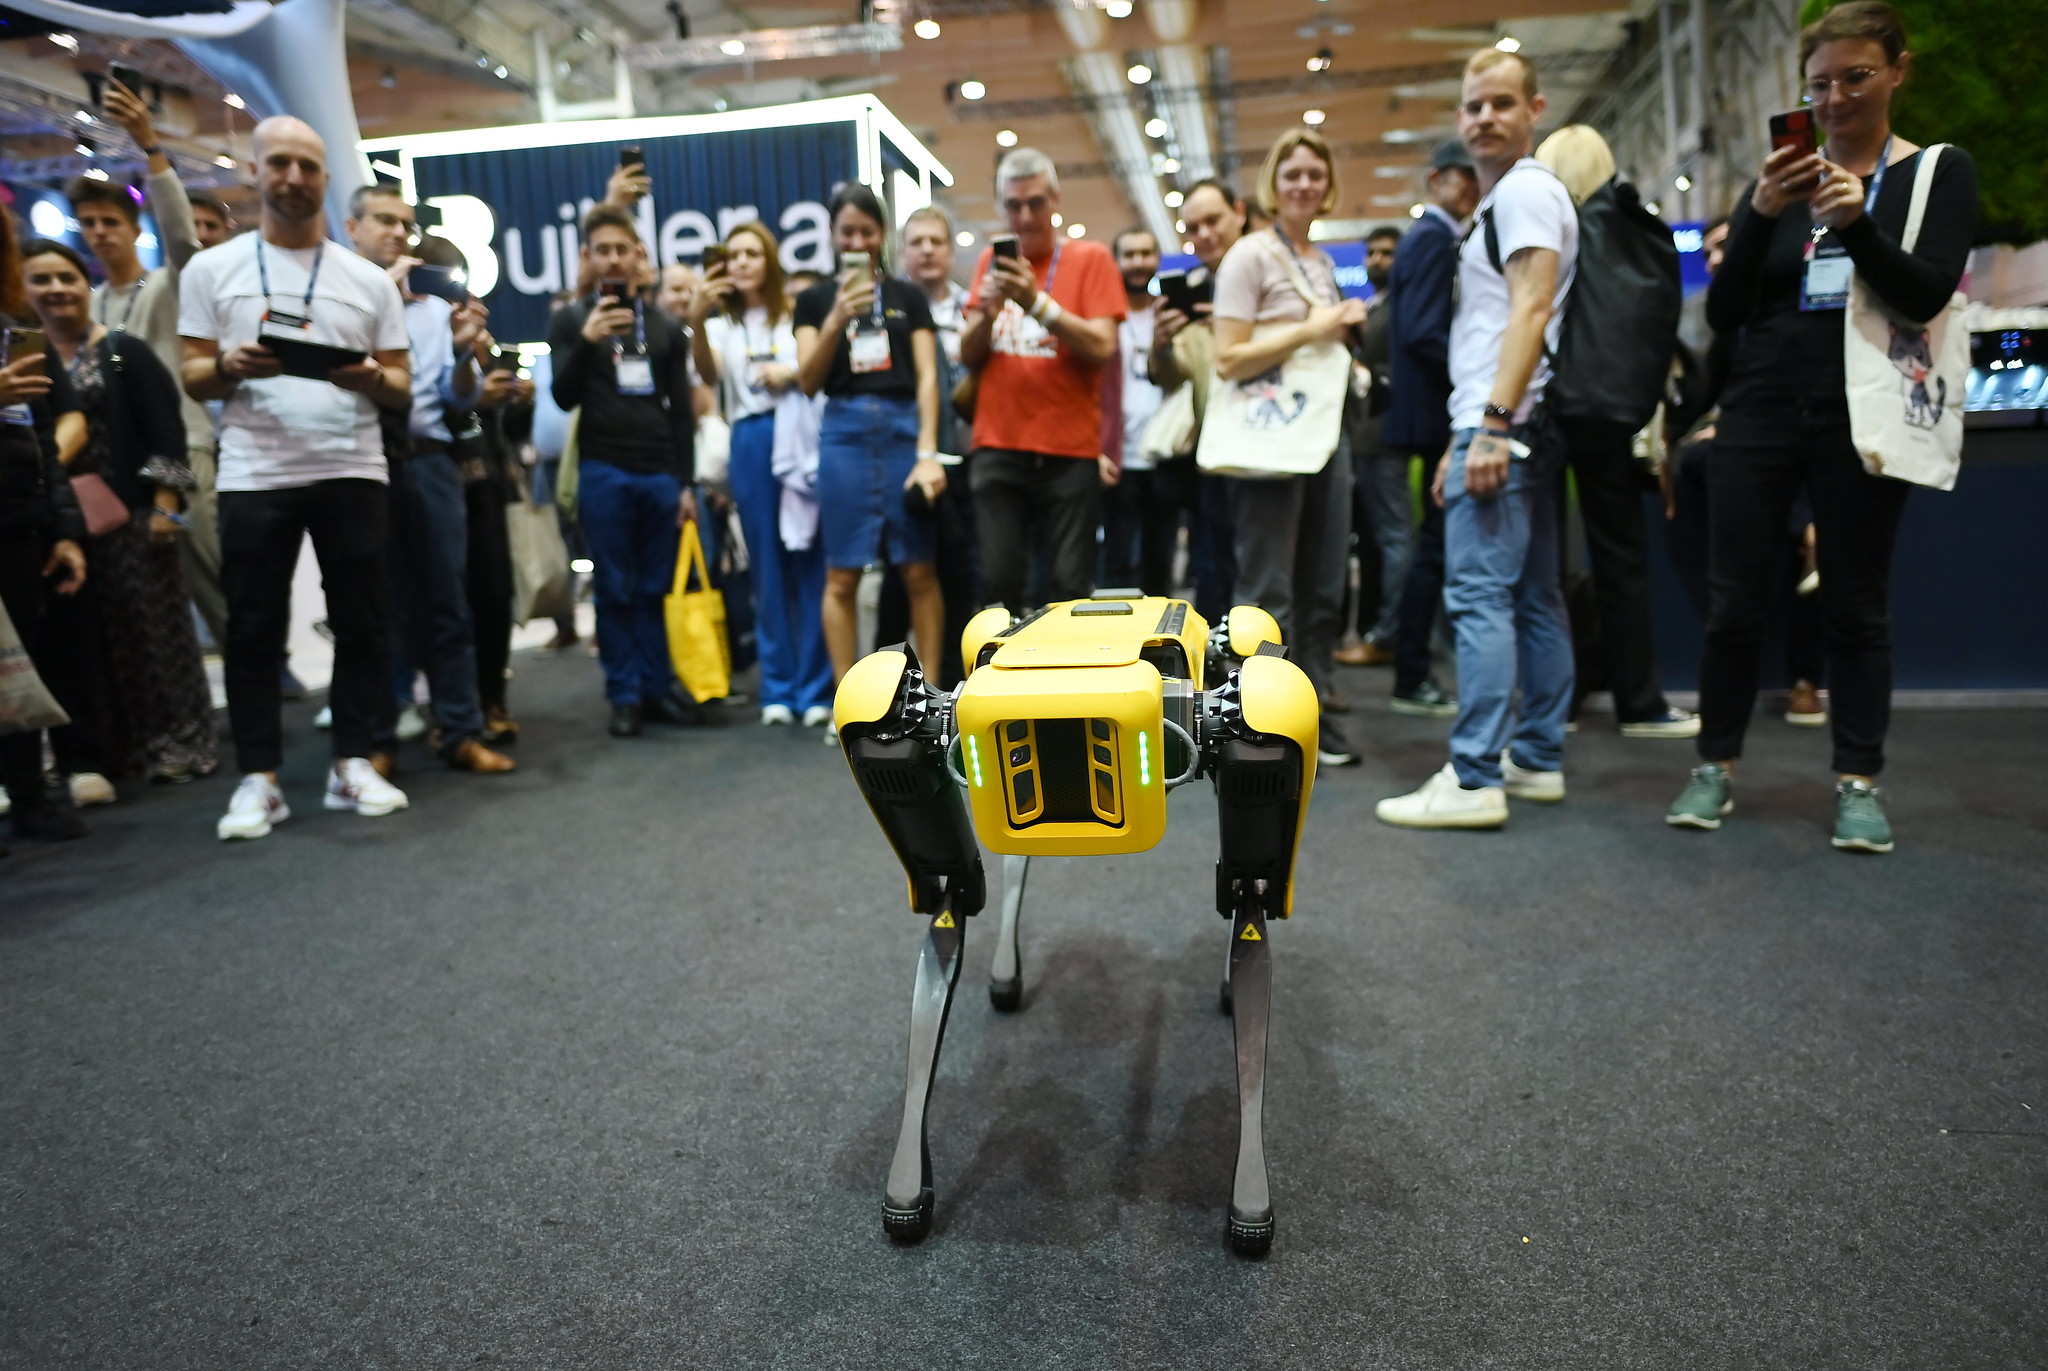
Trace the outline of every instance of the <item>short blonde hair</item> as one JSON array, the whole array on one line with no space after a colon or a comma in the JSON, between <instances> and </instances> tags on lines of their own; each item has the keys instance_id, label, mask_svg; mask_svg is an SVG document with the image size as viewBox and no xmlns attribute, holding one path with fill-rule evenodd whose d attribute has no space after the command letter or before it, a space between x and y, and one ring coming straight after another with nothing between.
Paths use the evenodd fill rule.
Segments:
<instances>
[{"instance_id":1,"label":"short blonde hair","mask_svg":"<svg viewBox=\"0 0 2048 1371\"><path fill-rule=\"evenodd\" d=\"M1610 147L1602 135L1590 125L1574 124L1560 129L1551 135L1535 150L1534 157L1553 171L1563 183L1575 205L1582 205L1596 191L1616 175L1617 165Z\"/></svg>"},{"instance_id":2,"label":"short blonde hair","mask_svg":"<svg viewBox=\"0 0 2048 1371\"><path fill-rule=\"evenodd\" d=\"M1299 127L1285 133L1274 143L1263 164L1255 190L1256 205L1268 216L1276 216L1278 212L1277 178L1282 164L1297 148L1307 148L1324 163L1328 171L1328 187L1318 210L1318 214L1329 214L1337 208L1341 200L1338 173L1330 146L1321 134L1307 127Z\"/></svg>"},{"instance_id":3,"label":"short blonde hair","mask_svg":"<svg viewBox=\"0 0 2048 1371\"><path fill-rule=\"evenodd\" d=\"M1523 71L1523 92L1525 99L1533 100L1539 93L1538 76L1532 60L1520 52L1508 52L1495 47L1487 47L1476 51L1467 62L1464 74L1466 78L1478 75L1508 61L1519 62Z\"/></svg>"}]
</instances>

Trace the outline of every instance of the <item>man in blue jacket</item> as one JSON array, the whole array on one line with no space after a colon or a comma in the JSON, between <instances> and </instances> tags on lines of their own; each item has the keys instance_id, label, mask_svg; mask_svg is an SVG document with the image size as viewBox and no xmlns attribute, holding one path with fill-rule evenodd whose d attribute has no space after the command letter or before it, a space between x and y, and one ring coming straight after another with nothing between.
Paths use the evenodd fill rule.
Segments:
<instances>
[{"instance_id":1,"label":"man in blue jacket","mask_svg":"<svg viewBox=\"0 0 2048 1371\"><path fill-rule=\"evenodd\" d=\"M1381 443L1388 452L1421 454L1427 490L1450 442L1448 403L1451 392L1448 358L1458 248L1480 196L1470 154L1455 137L1439 145L1430 160L1423 213L1402 240L1390 278L1391 400L1381 420ZM1400 595L1395 636L1395 678L1390 706L1397 713L1433 716L1455 715L1456 707L1433 678L1430 640L1442 598L1444 579L1443 511L1427 498Z\"/></svg>"}]
</instances>

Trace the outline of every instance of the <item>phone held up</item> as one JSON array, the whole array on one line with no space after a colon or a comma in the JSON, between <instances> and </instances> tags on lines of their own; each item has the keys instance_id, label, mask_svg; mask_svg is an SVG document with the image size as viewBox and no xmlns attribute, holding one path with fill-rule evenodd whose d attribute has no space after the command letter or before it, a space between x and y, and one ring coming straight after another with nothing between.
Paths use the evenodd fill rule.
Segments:
<instances>
[{"instance_id":1,"label":"phone held up","mask_svg":"<svg viewBox=\"0 0 2048 1371\"><path fill-rule=\"evenodd\" d=\"M10 365L26 358L43 356L47 350L47 337L40 329L10 327L0 331L0 337L4 337L4 343L0 343L0 365Z\"/></svg>"},{"instance_id":2,"label":"phone held up","mask_svg":"<svg viewBox=\"0 0 2048 1371\"><path fill-rule=\"evenodd\" d=\"M991 237L990 242L992 258L1005 258L1016 261L1022 256L1018 237L1013 234L999 234Z\"/></svg>"},{"instance_id":3,"label":"phone held up","mask_svg":"<svg viewBox=\"0 0 2048 1371\"><path fill-rule=\"evenodd\" d=\"M866 276L872 273L872 258L868 252L842 252L839 256L839 272L842 277L850 275Z\"/></svg>"},{"instance_id":4,"label":"phone held up","mask_svg":"<svg viewBox=\"0 0 2048 1371\"><path fill-rule=\"evenodd\" d=\"M644 175L646 162L643 146L639 145L622 145L619 152L619 165L621 169L630 169Z\"/></svg>"},{"instance_id":5,"label":"phone held up","mask_svg":"<svg viewBox=\"0 0 2048 1371\"><path fill-rule=\"evenodd\" d=\"M1801 158L1818 152L1817 130L1811 110L1802 108L1770 116L1769 122L1770 145L1773 152L1783 148L1795 148ZM1807 186L1787 188L1804 190L1810 188L1810 181Z\"/></svg>"}]
</instances>

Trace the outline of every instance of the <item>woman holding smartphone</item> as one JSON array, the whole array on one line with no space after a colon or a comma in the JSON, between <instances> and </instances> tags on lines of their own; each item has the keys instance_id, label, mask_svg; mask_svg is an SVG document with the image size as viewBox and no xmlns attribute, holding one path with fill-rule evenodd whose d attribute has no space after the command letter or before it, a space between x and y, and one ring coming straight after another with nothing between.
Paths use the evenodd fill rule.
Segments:
<instances>
[{"instance_id":1,"label":"woman holding smartphone","mask_svg":"<svg viewBox=\"0 0 2048 1371\"><path fill-rule=\"evenodd\" d=\"M913 515L905 504L906 491L918 487L927 507L946 487L946 472L937 459L938 375L935 325L923 290L883 274L887 216L876 194L865 186L847 183L836 191L828 208L842 275L806 291L795 304L795 331L803 391L829 397L821 422L818 496L827 575L822 620L836 680L851 667L857 654L856 592L863 567L885 559L900 571L910 602L912 628L919 656L935 668L942 659L943 601L934 570L935 531L929 514Z\"/></svg>"},{"instance_id":2,"label":"woman holding smartphone","mask_svg":"<svg viewBox=\"0 0 2048 1371\"><path fill-rule=\"evenodd\" d=\"M1851 273L1904 321L1927 322L1946 308L1964 270L1977 223L1976 171L1968 153L1948 147L1937 160L1920 235L1910 254L1900 246L1923 151L1891 131L1889 105L1907 76L1906 34L1891 5L1854 0L1834 8L1802 32L1799 53L1808 101L1826 142L1823 151L1789 143L1772 151L1732 222L1723 262L1708 291L1708 319L1717 335L1742 335L1726 388L1707 480L1710 497L1709 610L1701 672L1700 764L1666 817L1673 826L1713 830L1733 807L1732 776L1755 700L1765 621L1777 586L1789 512L1801 491L1809 498L1816 528L1820 605L1828 659L1838 850L1889 853L1894 841L1875 779L1882 769L1893 682L1888 603L1890 559L1910 485L1866 472L1851 440L1844 363L1844 312Z\"/></svg>"},{"instance_id":3,"label":"woman holding smartphone","mask_svg":"<svg viewBox=\"0 0 2048 1371\"><path fill-rule=\"evenodd\" d=\"M820 621L824 581L823 550L816 545L800 551L785 547L779 528L781 488L772 468L777 406L797 385L798 352L776 239L763 224L753 223L736 227L727 238L722 259L710 263L691 304L692 345L700 376L718 391L731 432L729 478L751 558L760 676L761 724L819 726L829 720L833 675Z\"/></svg>"}]
</instances>

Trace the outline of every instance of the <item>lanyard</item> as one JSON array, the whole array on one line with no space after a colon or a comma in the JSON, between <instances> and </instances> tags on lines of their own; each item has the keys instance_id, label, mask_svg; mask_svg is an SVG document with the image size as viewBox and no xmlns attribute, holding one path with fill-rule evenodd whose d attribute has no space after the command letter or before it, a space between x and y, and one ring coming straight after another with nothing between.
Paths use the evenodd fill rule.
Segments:
<instances>
[{"instance_id":1,"label":"lanyard","mask_svg":"<svg viewBox=\"0 0 2048 1371\"><path fill-rule=\"evenodd\" d=\"M126 332L139 301L140 294L147 281L146 275L137 282L128 296L126 306L119 324L113 326L115 331ZM101 299L99 322L104 325L109 323L108 316L108 300L112 297L115 288L110 286Z\"/></svg>"},{"instance_id":2,"label":"lanyard","mask_svg":"<svg viewBox=\"0 0 2048 1371\"><path fill-rule=\"evenodd\" d=\"M324 238L315 249L315 256L303 297L303 308L305 312L305 322L310 325L312 317L312 308L317 280L323 262L326 243ZM265 316L269 314L271 293L263 241L260 228L256 234L256 254L260 284L265 302Z\"/></svg>"},{"instance_id":3,"label":"lanyard","mask_svg":"<svg viewBox=\"0 0 2048 1371\"><path fill-rule=\"evenodd\" d=\"M1879 155L1876 168L1864 201L1864 211L1866 216L1873 214L1885 177L1892 139L1889 135ZM1817 245L1830 231L1826 225L1816 226L1811 235L1813 244Z\"/></svg>"},{"instance_id":4,"label":"lanyard","mask_svg":"<svg viewBox=\"0 0 2048 1371\"><path fill-rule=\"evenodd\" d=\"M1320 283L1307 271L1305 261L1293 245L1287 235L1279 226L1275 224L1273 231L1287 249L1289 254L1302 277L1313 289L1313 293L1320 299L1323 294L1320 288ZM1336 303L1324 299L1323 303Z\"/></svg>"},{"instance_id":5,"label":"lanyard","mask_svg":"<svg viewBox=\"0 0 2048 1371\"><path fill-rule=\"evenodd\" d=\"M1056 244L1055 252L1049 267L1045 283L1042 289L1048 296L1051 294L1065 244Z\"/></svg>"}]
</instances>

